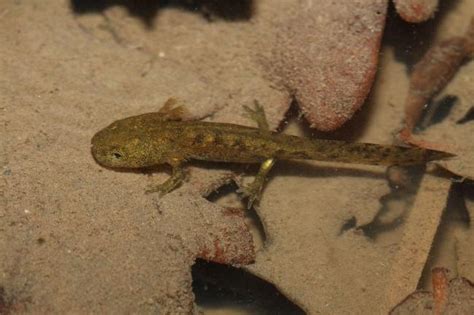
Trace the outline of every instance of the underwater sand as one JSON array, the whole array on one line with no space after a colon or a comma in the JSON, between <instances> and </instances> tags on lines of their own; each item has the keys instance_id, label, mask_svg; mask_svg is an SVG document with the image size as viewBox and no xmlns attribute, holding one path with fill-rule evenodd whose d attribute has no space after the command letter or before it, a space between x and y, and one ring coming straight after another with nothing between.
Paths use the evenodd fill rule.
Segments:
<instances>
[{"instance_id":1,"label":"underwater sand","mask_svg":"<svg viewBox=\"0 0 474 315\"><path fill-rule=\"evenodd\" d=\"M90 155L90 139L98 130L118 118L158 110L168 97L177 97L189 103L192 117L251 125L240 107L257 99L265 106L272 128L281 124L291 103L290 93L272 80L261 60L266 43L259 42L263 33L271 31L271 23L241 20L208 22L201 13L170 6L160 9L150 29L120 5L85 14L73 13L68 1L11 2L0 8L0 104L2 180L0 186L0 312L22 313L143 313L184 314L201 311L205 314L231 314L272 313L275 309L290 315L301 310L310 314L385 313L417 288L430 289L430 267L441 266L451 269L452 277L462 276L474 282L473 229L468 223L473 214L473 190L432 172L423 176L421 170L411 170L399 189L389 186L397 181L388 176L384 167L314 162L278 162L266 187L260 206L252 218L244 219L243 203L231 192L219 194L209 201L204 198L221 185L242 180L229 172L240 168L218 164L193 164L188 185L163 198L143 194L148 184L166 179L165 167L152 176L138 172L119 172L101 168ZM434 41L463 33L474 10L474 2L465 0L441 7L438 18L413 32L391 13L386 27L375 85L361 111L341 129L328 135L313 131L293 113L285 133L377 143L392 143L403 119L403 105L408 86L408 66ZM474 63L466 63L453 81L435 100L454 93L459 99L450 114L454 120L462 117L473 104ZM272 289L255 280L249 280L257 289L246 288L247 276L232 271L234 279L216 267L206 273L197 268L193 279L191 268L197 258L224 262L266 281ZM257 11L265 22L289 6L283 2L260 1ZM221 294L206 299L206 289L191 289L196 279L215 286ZM452 135L440 133L436 140L449 142ZM256 33L254 23L265 25ZM249 233L245 224L253 225ZM221 306L223 299L231 305ZM255 167L246 170L250 176Z\"/></svg>"}]
</instances>

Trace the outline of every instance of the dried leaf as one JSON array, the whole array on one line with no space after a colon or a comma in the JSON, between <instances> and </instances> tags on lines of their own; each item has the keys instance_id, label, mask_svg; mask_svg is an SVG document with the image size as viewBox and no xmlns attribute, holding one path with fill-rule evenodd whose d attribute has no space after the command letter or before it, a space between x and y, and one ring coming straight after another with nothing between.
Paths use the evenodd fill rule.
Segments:
<instances>
[{"instance_id":1,"label":"dried leaf","mask_svg":"<svg viewBox=\"0 0 474 315\"><path fill-rule=\"evenodd\" d=\"M414 23L418 23L423 22L433 17L437 9L439 0L393 0L398 13L405 21Z\"/></svg>"},{"instance_id":2,"label":"dried leaf","mask_svg":"<svg viewBox=\"0 0 474 315\"><path fill-rule=\"evenodd\" d=\"M307 2L293 2L293 6L288 9L291 17L278 26L273 55L270 66L273 71L282 77L283 84L293 92L303 113L313 128L326 131L337 129L353 116L363 103L372 85L377 65L380 41L385 22L387 0L369 0L360 2L311 1Z\"/></svg>"},{"instance_id":3,"label":"dried leaf","mask_svg":"<svg viewBox=\"0 0 474 315\"><path fill-rule=\"evenodd\" d=\"M423 142L442 144L451 152L457 155L458 157L438 163L453 173L466 178L474 179L474 141L471 140L474 133L474 124L472 120L464 121L462 120L470 110L473 104L474 94L474 83L472 79L474 75L474 63L471 62L460 69L460 70L443 92L440 97L447 95L456 95L459 99L453 112L441 123L431 126L420 134L412 138L418 143L424 144Z\"/></svg>"},{"instance_id":4,"label":"dried leaf","mask_svg":"<svg viewBox=\"0 0 474 315\"><path fill-rule=\"evenodd\" d=\"M445 303L444 311L439 312L436 306L436 297L432 296L436 293L420 291L412 293L393 309L390 313L391 315L402 314L424 314L428 315L437 314L472 314L474 311L474 286L471 282L464 278L455 278L449 282L449 287L448 292L449 297Z\"/></svg>"}]
</instances>

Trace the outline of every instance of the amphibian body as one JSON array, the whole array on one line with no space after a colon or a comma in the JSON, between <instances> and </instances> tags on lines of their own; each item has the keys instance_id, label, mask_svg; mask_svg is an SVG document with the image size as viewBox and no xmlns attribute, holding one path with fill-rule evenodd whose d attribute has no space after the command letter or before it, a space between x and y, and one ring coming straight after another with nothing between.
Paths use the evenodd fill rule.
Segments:
<instances>
[{"instance_id":1,"label":"amphibian body","mask_svg":"<svg viewBox=\"0 0 474 315\"><path fill-rule=\"evenodd\" d=\"M450 157L448 153L417 148L361 143L353 143L331 140L317 140L282 134L270 131L262 108L257 103L254 110L244 106L251 118L257 122L259 129L232 124L195 121L182 121L182 107L174 107L175 101L171 98L159 112L143 114L119 120L98 132L92 139L92 153L97 162L104 166L114 168L143 168L166 163L172 167L172 176L162 184L150 190L165 194L178 187L184 179L183 163L190 160L243 163L261 163L261 168L253 183L242 191L249 197L249 208L254 201L259 199L266 176L276 160L305 159L379 165L399 165L422 164L428 161Z\"/></svg>"}]
</instances>

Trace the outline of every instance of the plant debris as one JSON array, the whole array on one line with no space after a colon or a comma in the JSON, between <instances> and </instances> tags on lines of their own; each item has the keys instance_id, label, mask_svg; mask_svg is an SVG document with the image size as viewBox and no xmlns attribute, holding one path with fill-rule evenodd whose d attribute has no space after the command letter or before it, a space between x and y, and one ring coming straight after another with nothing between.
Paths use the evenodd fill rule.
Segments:
<instances>
[{"instance_id":1,"label":"plant debris","mask_svg":"<svg viewBox=\"0 0 474 315\"><path fill-rule=\"evenodd\" d=\"M289 10L291 18L278 25L270 66L272 70L282 78L282 83L294 94L299 106L312 128L327 131L335 130L349 120L362 105L372 85L377 66L380 42L385 22L387 0L368 0L356 2L315 1L303 2L295 2Z\"/></svg>"},{"instance_id":2,"label":"plant debris","mask_svg":"<svg viewBox=\"0 0 474 315\"><path fill-rule=\"evenodd\" d=\"M393 0L396 9L398 13L405 21L413 23L418 23L423 22L433 17L437 9L439 0Z\"/></svg>"},{"instance_id":3,"label":"plant debris","mask_svg":"<svg viewBox=\"0 0 474 315\"><path fill-rule=\"evenodd\" d=\"M453 314L474 314L474 284L470 281L464 278L456 278L448 281L448 269L437 267L432 270L433 280L433 292L417 291L411 294L391 310L390 315L405 314L423 314L430 315Z\"/></svg>"},{"instance_id":4,"label":"plant debris","mask_svg":"<svg viewBox=\"0 0 474 315\"><path fill-rule=\"evenodd\" d=\"M414 143L411 139L413 130L421 115L424 108L429 100L431 99L445 87L457 72L463 61L470 57L473 52L472 47L474 40L474 18L472 18L469 28L464 37L453 37L440 42L428 50L428 51L415 66L410 77L410 88L406 99L405 108L405 128L401 133L401 137L404 141Z\"/></svg>"},{"instance_id":5,"label":"plant debris","mask_svg":"<svg viewBox=\"0 0 474 315\"><path fill-rule=\"evenodd\" d=\"M472 76L474 65L471 61L461 67L461 62L471 57L474 38L474 18L472 18L465 36L452 38L444 41L430 49L416 66L411 76L410 87L405 105L406 116L405 120L406 124L400 135L401 139L410 144L426 148L442 150L454 153L457 157L438 164L455 174L467 178L474 178L474 144L471 140L474 126L468 119L472 106L474 95ZM453 113L441 122L428 128L417 134L412 133L413 128L418 120L426 103L438 93L440 98L446 95L455 95L459 100Z\"/></svg>"}]
</instances>

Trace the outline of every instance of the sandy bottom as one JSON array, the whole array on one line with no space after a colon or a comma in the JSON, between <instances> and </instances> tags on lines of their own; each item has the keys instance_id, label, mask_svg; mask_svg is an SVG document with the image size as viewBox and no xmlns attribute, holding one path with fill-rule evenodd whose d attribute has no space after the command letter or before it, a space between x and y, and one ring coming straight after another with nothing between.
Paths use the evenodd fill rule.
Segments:
<instances>
[{"instance_id":1,"label":"sandy bottom","mask_svg":"<svg viewBox=\"0 0 474 315\"><path fill-rule=\"evenodd\" d=\"M408 27L389 11L376 80L366 105L346 125L332 133L314 132L306 121L299 118L289 90L284 89L262 61L271 53L265 34L271 34L276 19L292 5L287 1L259 1L255 16L248 17L246 7L234 9L243 14L235 17L208 5L195 10L183 4L155 8L156 14L149 16L133 6L78 6L79 1L15 1L0 7L0 167L0 313L63 314L67 313L256 314L381 314L389 311L416 289L431 289L431 267L440 266L450 269L449 278L463 277L474 282L474 230L471 223L474 215L474 189L471 181L458 178L436 166L404 168L298 161L278 162L272 172L258 208L248 212L236 191L239 184L248 182L258 167L191 162L187 184L162 198L144 193L148 185L166 179L170 172L165 166L153 172L120 172L100 167L90 155L90 139L101 128L118 119L141 113L157 111L170 96L184 101L192 118L255 125L243 113L242 104L251 105L256 98L265 107L271 127L302 136L391 144L402 125L404 98L408 90L408 69L434 41L464 33L474 7L470 0L440 7L439 17L425 25ZM448 113L433 115L442 122L426 127L425 136L435 129L435 141L470 145L469 133L474 123L465 116L474 100L474 63L466 62L451 84L434 99L433 104L443 104L451 94L458 98ZM465 124L455 124L465 117Z\"/></svg>"}]
</instances>

